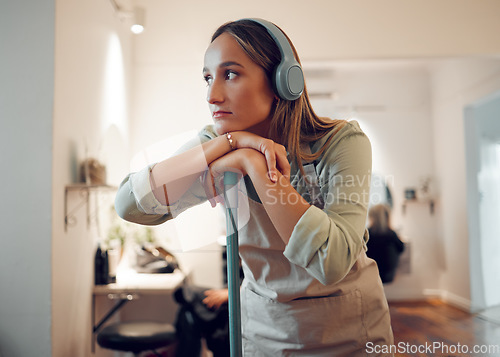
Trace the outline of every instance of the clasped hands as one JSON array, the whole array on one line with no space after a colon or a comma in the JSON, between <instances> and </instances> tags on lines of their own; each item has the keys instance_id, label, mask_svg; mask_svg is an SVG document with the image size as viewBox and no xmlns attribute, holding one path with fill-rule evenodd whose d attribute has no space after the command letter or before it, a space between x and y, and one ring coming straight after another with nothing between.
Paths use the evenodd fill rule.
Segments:
<instances>
[{"instance_id":1,"label":"clasped hands","mask_svg":"<svg viewBox=\"0 0 500 357\"><path fill-rule=\"evenodd\" d=\"M242 176L249 175L251 179L254 175L266 176L270 184L278 182L280 175L289 181L290 177L290 165L287 158L287 153L284 146L273 141L255 134L243 131L236 131L231 133L234 151L230 149L229 142L227 145L230 151L209 163L208 168L202 176L201 181L211 205L215 207L217 203L224 203L219 193L223 192L223 174L228 171L237 173Z\"/></svg>"}]
</instances>

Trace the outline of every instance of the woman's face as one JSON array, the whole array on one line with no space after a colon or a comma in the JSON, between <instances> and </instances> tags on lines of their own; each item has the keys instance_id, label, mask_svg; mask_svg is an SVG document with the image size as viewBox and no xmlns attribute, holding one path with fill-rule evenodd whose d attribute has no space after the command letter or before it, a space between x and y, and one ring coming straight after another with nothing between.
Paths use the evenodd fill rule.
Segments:
<instances>
[{"instance_id":1,"label":"woman's face","mask_svg":"<svg viewBox=\"0 0 500 357\"><path fill-rule=\"evenodd\" d=\"M205 53L203 74L208 86L207 99L217 133L221 135L227 132L245 130L265 137L268 133L272 104L276 97L270 86L264 70L257 64L251 60L232 36L227 33L223 33L212 42Z\"/></svg>"}]
</instances>

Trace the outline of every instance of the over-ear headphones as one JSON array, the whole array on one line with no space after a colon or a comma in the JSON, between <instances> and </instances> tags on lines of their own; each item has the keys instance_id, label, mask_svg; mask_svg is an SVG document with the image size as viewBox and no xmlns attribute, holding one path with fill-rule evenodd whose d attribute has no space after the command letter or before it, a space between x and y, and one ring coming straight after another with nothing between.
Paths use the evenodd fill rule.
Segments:
<instances>
[{"instance_id":1,"label":"over-ear headphones","mask_svg":"<svg viewBox=\"0 0 500 357\"><path fill-rule=\"evenodd\" d=\"M290 101L298 99L304 91L304 78L302 69L295 57L289 42L281 30L271 22L257 18L246 18L242 20L251 20L265 27L279 48L281 55L281 61L275 70L273 81L273 84L278 95L281 99L290 100Z\"/></svg>"}]
</instances>

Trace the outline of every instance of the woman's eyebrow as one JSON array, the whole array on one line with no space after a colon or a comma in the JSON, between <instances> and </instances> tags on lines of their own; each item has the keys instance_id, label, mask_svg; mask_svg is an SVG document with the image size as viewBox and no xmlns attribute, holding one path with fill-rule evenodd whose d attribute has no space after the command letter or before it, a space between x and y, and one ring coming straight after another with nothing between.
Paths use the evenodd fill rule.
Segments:
<instances>
[{"instance_id":1,"label":"woman's eyebrow","mask_svg":"<svg viewBox=\"0 0 500 357\"><path fill-rule=\"evenodd\" d=\"M237 62L233 61L229 61L221 63L218 67L221 68L233 66L238 66L243 68L245 67L241 64ZM203 73L209 72L209 69L206 67L203 68Z\"/></svg>"},{"instance_id":2,"label":"woman's eyebrow","mask_svg":"<svg viewBox=\"0 0 500 357\"><path fill-rule=\"evenodd\" d=\"M219 65L219 67L224 67L235 66L244 67L244 66L237 62L232 61L229 61L225 62Z\"/></svg>"}]
</instances>

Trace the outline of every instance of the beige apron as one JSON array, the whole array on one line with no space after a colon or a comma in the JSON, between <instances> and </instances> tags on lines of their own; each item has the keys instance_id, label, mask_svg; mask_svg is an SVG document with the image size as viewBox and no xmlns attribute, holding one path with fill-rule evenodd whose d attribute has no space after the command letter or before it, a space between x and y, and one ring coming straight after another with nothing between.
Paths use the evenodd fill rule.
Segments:
<instances>
[{"instance_id":1,"label":"beige apron","mask_svg":"<svg viewBox=\"0 0 500 357\"><path fill-rule=\"evenodd\" d=\"M281 240L255 241L264 237L273 237L274 228L261 203L249 200L251 218L244 230L243 239L240 243L240 254L246 255L251 264L267 264L272 258L273 263L265 273L265 277L254 276L251 267L244 267L246 279L243 283L241 293L243 348L245 356L253 357L268 356L322 356L326 357L339 356L369 356L368 351L385 350L374 346L393 346L393 338L388 307L383 288L375 262L362 251L353 267L343 280L333 286L324 286L292 264L291 271L277 268L285 265L280 247ZM306 174L312 184L308 185L309 200L321 209L323 204L319 192L318 182L314 166L308 163L305 167ZM286 296L293 296L293 288L297 291L317 291L319 296L287 299ZM266 246L267 250L253 254L252 250L257 245ZM273 288L287 292L274 298L272 294ZM253 236L248 243L245 239L249 236ZM259 261L261 253L266 256ZM287 279L292 281L290 289ZM275 255L267 255L270 250Z\"/></svg>"},{"instance_id":2,"label":"beige apron","mask_svg":"<svg viewBox=\"0 0 500 357\"><path fill-rule=\"evenodd\" d=\"M339 356L368 356L367 350L383 350L373 348L367 349L367 345L391 346L393 342L388 306L385 299L375 262L362 253L351 271L342 282L336 284L341 294L322 297L298 299L283 303L266 298L244 286L241 292L243 344L245 356L322 356L326 357Z\"/></svg>"}]
</instances>

